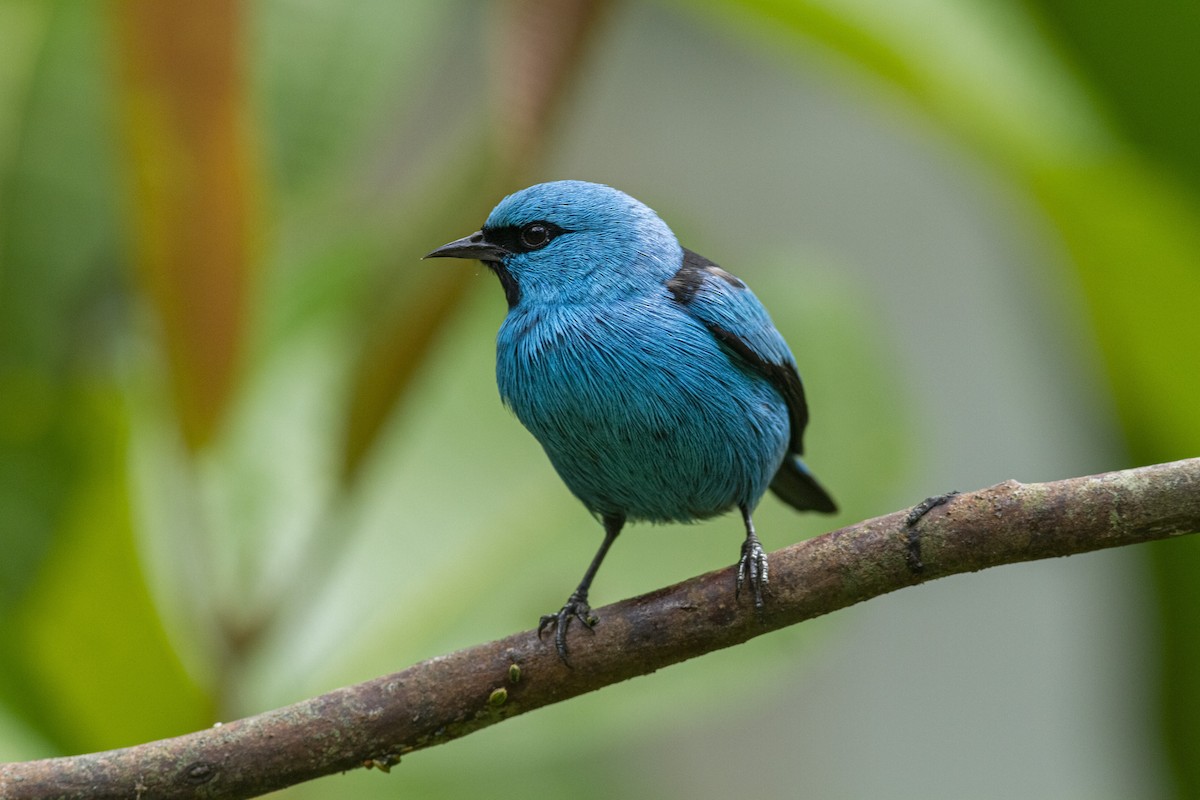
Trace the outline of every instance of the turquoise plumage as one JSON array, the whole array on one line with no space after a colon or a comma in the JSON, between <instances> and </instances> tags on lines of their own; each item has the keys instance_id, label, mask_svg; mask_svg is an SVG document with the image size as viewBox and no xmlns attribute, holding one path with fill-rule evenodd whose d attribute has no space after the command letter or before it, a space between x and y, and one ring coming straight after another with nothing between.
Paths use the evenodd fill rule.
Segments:
<instances>
[{"instance_id":1,"label":"turquoise plumage","mask_svg":"<svg viewBox=\"0 0 1200 800\"><path fill-rule=\"evenodd\" d=\"M543 617L539 631L553 623L558 653L566 661L566 634L572 617L593 626L587 592L605 554L627 521L690 522L740 508L746 528L736 587L748 580L759 608L768 579L766 556L753 529L751 514L768 487L796 509L833 513L836 505L799 459L808 414L803 389L791 352L758 299L744 283L701 256L682 248L666 224L647 206L613 188L577 180L538 184L502 199L479 232L436 249L426 257L479 258L499 276L510 308L497 337L496 378L502 399L539 441L567 487L605 524L605 540L579 586L559 612Z\"/></svg>"}]
</instances>

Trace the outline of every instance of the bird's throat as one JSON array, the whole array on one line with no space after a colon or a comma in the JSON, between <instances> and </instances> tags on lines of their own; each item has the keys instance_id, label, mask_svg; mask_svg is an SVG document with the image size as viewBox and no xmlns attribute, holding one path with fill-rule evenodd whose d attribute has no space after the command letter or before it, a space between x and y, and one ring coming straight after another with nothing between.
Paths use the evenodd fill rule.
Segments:
<instances>
[{"instance_id":1,"label":"bird's throat","mask_svg":"<svg viewBox=\"0 0 1200 800\"><path fill-rule=\"evenodd\" d=\"M509 309L514 308L520 300L520 287L515 279L503 263L496 261L486 261L485 263L497 276L504 291L507 304Z\"/></svg>"}]
</instances>

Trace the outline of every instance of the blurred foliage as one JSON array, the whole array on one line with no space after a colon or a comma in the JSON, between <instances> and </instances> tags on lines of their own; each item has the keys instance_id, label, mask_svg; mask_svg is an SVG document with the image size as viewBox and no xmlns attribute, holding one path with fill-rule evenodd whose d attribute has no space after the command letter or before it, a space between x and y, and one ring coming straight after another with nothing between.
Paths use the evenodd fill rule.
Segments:
<instances>
[{"instance_id":1,"label":"blurred foliage","mask_svg":"<svg viewBox=\"0 0 1200 800\"><path fill-rule=\"evenodd\" d=\"M1107 303L1095 303L1098 331L1111 355L1109 365L1124 412L1127 440L1136 459L1147 463L1200 453L1200 422L1195 411L1200 389L1200 370L1183 366L1194 363L1200 328L1195 309L1200 296L1200 151L1194 132L1200 127L1200 101L1194 90L1193 77L1200 73L1200 52L1192 45L1200 35L1200 5L1186 2L1157 2L1151 14L1110 1L1100 14L1094 4L1068 0L1046 0L1041 11L1065 48L1099 85L1116 126L1139 153L1139 161L1165 189L1141 193L1143 178L1139 172L1118 176L1109 194L1120 193L1126 202L1096 219L1098 229L1111 234L1080 243L1076 250L1091 250L1082 272L1094 283L1108 282ZM1200 743L1200 639L1193 634L1193 622L1200 611L1200 544L1188 541L1177 547L1150 547L1161 618L1163 672L1158 696L1170 758L1181 797L1200 797L1200 765L1193 755ZM1138 385L1126 387L1123 368L1133 363L1145 365L1134 377ZM1135 183L1132 194L1125 195L1128 183Z\"/></svg>"},{"instance_id":2,"label":"blurred foliage","mask_svg":"<svg viewBox=\"0 0 1200 800\"><path fill-rule=\"evenodd\" d=\"M15 759L122 746L272 707L529 624L571 585L599 533L556 480L538 447L495 402L488 343L502 310L497 292L469 270L417 262L428 249L472 230L499 196L538 177L612 15L608 3L573 0L484 4L370 0L350 7L308 0L210 3L2 0L0 4L0 636L0 758ZM1200 141L1195 138L1198 10L1165 0L1141 7L1070 0L741 1L678 3L668 7L714 26L731 44L784 55L817 49L854 78L864 103L902 103L985 160L1035 202L1068 250L1133 462L1166 460L1200 453L1200 371L1194 367L1200 324ZM599 694L480 735L465 753L415 755L409 788L477 792L500 773L528 775L532 755L558 767L524 780L523 791L606 795L586 752L638 724L649 730L736 706L738 691L701 704L712 686L764 685L833 622L822 622ZM855 308L859 289L825 282L770 306L790 339L821 344L798 354L807 374L846 388L809 441L851 519L877 509L903 477L910 438L883 335ZM1200 703L1196 542L1153 548L1162 611L1164 736L1181 796L1200 796ZM675 581L730 560L728 538L673 526L612 555L604 592L611 598ZM293 790L296 796L387 793L378 778L356 775ZM788 530L794 519L764 504L761 529ZM755 280L761 297L788 296L788 280Z\"/></svg>"}]
</instances>

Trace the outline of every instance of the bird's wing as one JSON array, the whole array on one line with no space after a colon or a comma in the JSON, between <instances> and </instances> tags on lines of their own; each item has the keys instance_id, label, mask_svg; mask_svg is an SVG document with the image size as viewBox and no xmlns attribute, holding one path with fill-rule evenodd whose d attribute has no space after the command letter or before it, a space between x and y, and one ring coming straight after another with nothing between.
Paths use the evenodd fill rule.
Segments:
<instances>
[{"instance_id":1,"label":"bird's wing","mask_svg":"<svg viewBox=\"0 0 1200 800\"><path fill-rule=\"evenodd\" d=\"M748 368L761 375L783 396L788 409L791 432L790 451L798 455L803 453L802 437L809 418L803 386L790 350L758 299L743 282L706 258L684 248L683 265L666 285L677 303L705 326L722 345Z\"/></svg>"}]
</instances>

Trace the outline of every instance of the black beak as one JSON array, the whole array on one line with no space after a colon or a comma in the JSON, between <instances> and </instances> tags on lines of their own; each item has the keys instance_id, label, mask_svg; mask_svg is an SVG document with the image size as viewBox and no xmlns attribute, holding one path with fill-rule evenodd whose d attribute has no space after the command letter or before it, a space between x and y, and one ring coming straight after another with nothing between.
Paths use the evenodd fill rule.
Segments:
<instances>
[{"instance_id":1,"label":"black beak","mask_svg":"<svg viewBox=\"0 0 1200 800\"><path fill-rule=\"evenodd\" d=\"M502 247L486 240L484 233L480 231L444 245L427 254L422 258L451 258L474 259L487 262L500 262L505 255L510 255L509 251Z\"/></svg>"}]
</instances>

